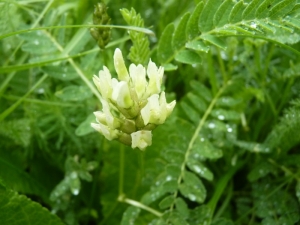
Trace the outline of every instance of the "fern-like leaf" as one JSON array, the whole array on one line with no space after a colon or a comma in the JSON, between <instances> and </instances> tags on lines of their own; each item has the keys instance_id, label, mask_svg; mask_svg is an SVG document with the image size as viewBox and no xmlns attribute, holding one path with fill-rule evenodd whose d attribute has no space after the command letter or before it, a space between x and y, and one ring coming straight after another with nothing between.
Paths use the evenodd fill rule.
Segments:
<instances>
[{"instance_id":1,"label":"fern-like leaf","mask_svg":"<svg viewBox=\"0 0 300 225\"><path fill-rule=\"evenodd\" d=\"M134 31L128 31L131 39L133 43L133 45L130 49L129 59L134 63L137 64L141 64L145 65L149 60L150 52L148 36L143 33ZM122 15L124 19L127 23L128 25L140 27L144 27L144 21L141 16L141 15L136 13L136 12L132 7L130 11L124 8L120 10Z\"/></svg>"},{"instance_id":2,"label":"fern-like leaf","mask_svg":"<svg viewBox=\"0 0 300 225\"><path fill-rule=\"evenodd\" d=\"M230 0L223 1L211 0L206 1L200 1L195 8L194 12L185 14L180 20L176 28L171 22L165 29L160 39L158 50L158 58L163 65L170 65L174 59L181 63L193 64L201 62L198 52L208 52L211 45L219 48L226 49L226 45L221 36L246 36L270 39L274 42L279 42L283 44L288 43L297 43L300 39L300 35L294 32L300 30L299 7L296 0L281 0L276 1L264 0L252 0L247 4L242 1L235 2ZM199 20L197 29L194 22ZM176 69L175 65L170 69ZM174 32L174 36L170 34ZM184 36L183 32L187 33Z\"/></svg>"},{"instance_id":3,"label":"fern-like leaf","mask_svg":"<svg viewBox=\"0 0 300 225\"><path fill-rule=\"evenodd\" d=\"M269 146L273 149L279 149L282 151L287 151L289 150L296 145L300 143L299 126L300 128L300 109L299 105L296 104L296 105L289 108L284 114L280 121L274 128L265 141L265 144Z\"/></svg>"}]
</instances>

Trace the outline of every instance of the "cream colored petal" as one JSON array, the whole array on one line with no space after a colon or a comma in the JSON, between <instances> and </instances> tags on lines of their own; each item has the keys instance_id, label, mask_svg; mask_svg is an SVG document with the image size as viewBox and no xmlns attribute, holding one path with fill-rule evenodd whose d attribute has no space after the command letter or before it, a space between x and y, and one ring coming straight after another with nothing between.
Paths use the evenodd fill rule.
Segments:
<instances>
[{"instance_id":1,"label":"cream colored petal","mask_svg":"<svg viewBox=\"0 0 300 225\"><path fill-rule=\"evenodd\" d=\"M140 150L144 150L146 147L151 145L152 143L152 135L151 131L145 130L140 130L142 131L138 131L131 134L132 142L132 148L136 148L136 147L140 149Z\"/></svg>"},{"instance_id":2,"label":"cream colored petal","mask_svg":"<svg viewBox=\"0 0 300 225\"><path fill-rule=\"evenodd\" d=\"M149 123L153 123L157 124L159 122L160 112L159 100L159 96L158 94L154 94L148 98L147 101L148 101L146 105L141 111L141 115L145 125L146 125Z\"/></svg>"},{"instance_id":3,"label":"cream colored petal","mask_svg":"<svg viewBox=\"0 0 300 225\"><path fill-rule=\"evenodd\" d=\"M157 68L156 64L151 61L151 59L150 59L147 70L147 74L149 78L149 84L147 90L148 95L157 94L161 91L162 79L164 71L163 67Z\"/></svg>"},{"instance_id":4,"label":"cream colored petal","mask_svg":"<svg viewBox=\"0 0 300 225\"><path fill-rule=\"evenodd\" d=\"M112 129L107 126L104 125L100 123L101 124L91 123L91 125L93 128L104 136L105 136L106 139L111 140L118 138L119 134L119 133L116 129Z\"/></svg>"},{"instance_id":5,"label":"cream colored petal","mask_svg":"<svg viewBox=\"0 0 300 225\"><path fill-rule=\"evenodd\" d=\"M129 81L129 75L123 58L121 50L118 47L115 51L114 56L114 63L115 69L118 75L119 80L124 81Z\"/></svg>"},{"instance_id":6,"label":"cream colored petal","mask_svg":"<svg viewBox=\"0 0 300 225\"><path fill-rule=\"evenodd\" d=\"M132 80L133 87L137 94L139 100L144 94L147 86L146 76L146 72L145 68L141 65L140 64L137 66L133 64L131 64L129 68L131 80Z\"/></svg>"},{"instance_id":7,"label":"cream colored petal","mask_svg":"<svg viewBox=\"0 0 300 225\"><path fill-rule=\"evenodd\" d=\"M113 87L112 100L114 100L117 104L119 107L124 108L129 108L133 105L133 101L132 101L129 89L127 82L123 81L120 81Z\"/></svg>"}]
</instances>

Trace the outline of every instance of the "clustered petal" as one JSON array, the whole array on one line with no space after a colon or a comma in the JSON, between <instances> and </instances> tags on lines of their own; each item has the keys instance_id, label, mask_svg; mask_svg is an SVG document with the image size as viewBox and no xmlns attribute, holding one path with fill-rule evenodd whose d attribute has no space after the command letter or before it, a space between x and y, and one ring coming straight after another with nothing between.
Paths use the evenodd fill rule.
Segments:
<instances>
[{"instance_id":1,"label":"clustered petal","mask_svg":"<svg viewBox=\"0 0 300 225\"><path fill-rule=\"evenodd\" d=\"M114 55L114 65L118 76L118 80L112 77L107 67L103 67L98 76L94 75L93 80L101 95L102 111L94 112L97 122L90 125L109 140L116 139L125 144L129 145L133 148L138 148L143 150L152 144L152 130L158 125L163 124L174 108L176 104L175 100L170 103L166 102L165 92L161 92L161 88L164 71L163 67L158 67L150 59L147 69L141 65L130 64L129 69L129 74L127 69L120 49L116 48Z\"/></svg>"}]
</instances>

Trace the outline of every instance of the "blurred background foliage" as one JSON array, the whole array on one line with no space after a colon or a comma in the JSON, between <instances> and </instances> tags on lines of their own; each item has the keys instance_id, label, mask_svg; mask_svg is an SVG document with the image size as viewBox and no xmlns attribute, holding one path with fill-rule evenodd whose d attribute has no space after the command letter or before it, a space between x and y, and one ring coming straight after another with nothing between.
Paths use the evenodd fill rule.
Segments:
<instances>
[{"instance_id":1,"label":"blurred background foliage","mask_svg":"<svg viewBox=\"0 0 300 225\"><path fill-rule=\"evenodd\" d=\"M21 33L17 31L41 27L93 24L93 10L98 1L73 0L69 1L48 0L12 0L0 2L0 215L0 221L7 225L12 217L19 225L25 220L30 224L181 224L299 224L300 176L299 128L300 124L300 47L299 43L300 27L300 2L295 0L202 1L154 0L105 1L111 25L143 26L152 30L155 35L148 35L131 30L112 28L109 42L104 49L100 49L86 27L33 30ZM114 141L107 141L89 126L94 120L93 112L102 109L97 91L92 83L92 76L106 65L115 77L112 54L117 47L121 49L128 65L132 62L147 65L149 58L157 64L165 66L164 87L168 100L177 99L175 111L165 124L153 131L153 145L144 152L124 146ZM19 222L13 215L22 211L22 204L25 209ZM130 199L136 200L139 207L131 206ZM7 37L10 32L18 32ZM231 17L225 18L222 12ZM143 210L141 206L151 207Z\"/></svg>"}]
</instances>

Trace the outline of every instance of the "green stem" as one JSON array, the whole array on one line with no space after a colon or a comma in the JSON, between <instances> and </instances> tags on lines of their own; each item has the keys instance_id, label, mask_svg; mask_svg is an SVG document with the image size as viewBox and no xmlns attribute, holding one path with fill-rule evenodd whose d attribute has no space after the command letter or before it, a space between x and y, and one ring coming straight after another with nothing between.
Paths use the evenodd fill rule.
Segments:
<instances>
[{"instance_id":1,"label":"green stem","mask_svg":"<svg viewBox=\"0 0 300 225\"><path fill-rule=\"evenodd\" d=\"M130 26L112 25L91 25L85 24L87 25L71 25L55 26L51 26L34 28L26 29L12 32L4 34L5 35L0 35L0 40L5 38L19 34L25 33L38 30L59 29L66 28L109 28L114 28L130 30L139 32L144 33L148 35L154 36L154 35L153 31L150 30L145 28Z\"/></svg>"},{"instance_id":2,"label":"green stem","mask_svg":"<svg viewBox=\"0 0 300 225\"><path fill-rule=\"evenodd\" d=\"M223 176L222 177L218 182L215 189L214 194L210 200L207 205L210 209L210 220L208 224L210 224L212 220L216 206L219 201L221 196L226 189L227 186L229 181L231 180L234 175L245 163L246 162L241 162L236 165L230 168L228 172Z\"/></svg>"},{"instance_id":3,"label":"green stem","mask_svg":"<svg viewBox=\"0 0 300 225\"><path fill-rule=\"evenodd\" d=\"M160 212L139 202L131 199L125 198L121 198L123 197L117 199L121 202L123 202L133 206L137 207L149 212L158 217L162 217L163 213Z\"/></svg>"},{"instance_id":4,"label":"green stem","mask_svg":"<svg viewBox=\"0 0 300 225\"><path fill-rule=\"evenodd\" d=\"M119 180L119 197L124 195L123 189L124 185L124 162L125 158L124 153L124 145L120 145L120 163Z\"/></svg>"},{"instance_id":5,"label":"green stem","mask_svg":"<svg viewBox=\"0 0 300 225\"><path fill-rule=\"evenodd\" d=\"M183 176L188 159L192 148L205 122L210 114L216 103L218 99L224 90L226 86L225 84L218 92L213 99L210 104L202 118L199 123L188 145L188 147L185 155L184 160L181 166L181 171L180 176L179 176L177 181L178 185L182 182ZM178 194L178 189L174 194L174 199L176 198ZM172 211L175 203L173 202L174 203L170 206L170 210Z\"/></svg>"},{"instance_id":6,"label":"green stem","mask_svg":"<svg viewBox=\"0 0 300 225\"><path fill-rule=\"evenodd\" d=\"M0 121L1 121L7 117L10 113L14 111L14 109L22 103L24 99L40 85L48 76L46 73L45 75L40 78L36 84L35 82L35 85L22 97L10 107L6 110L0 114Z\"/></svg>"},{"instance_id":7,"label":"green stem","mask_svg":"<svg viewBox=\"0 0 300 225\"><path fill-rule=\"evenodd\" d=\"M3 73L11 71L16 72L16 71L20 71L28 69L35 67L43 66L51 63L60 61L67 60L71 58L77 58L86 55L96 52L99 52L99 47L97 47L95 48L78 54L66 56L67 57L61 57L49 60L33 63L24 64L18 65L8 66L0 68L0 73ZM107 48L113 47L114 46L118 46L119 44L124 42L130 39L129 36L127 36L125 37L109 43L106 47Z\"/></svg>"}]
</instances>

